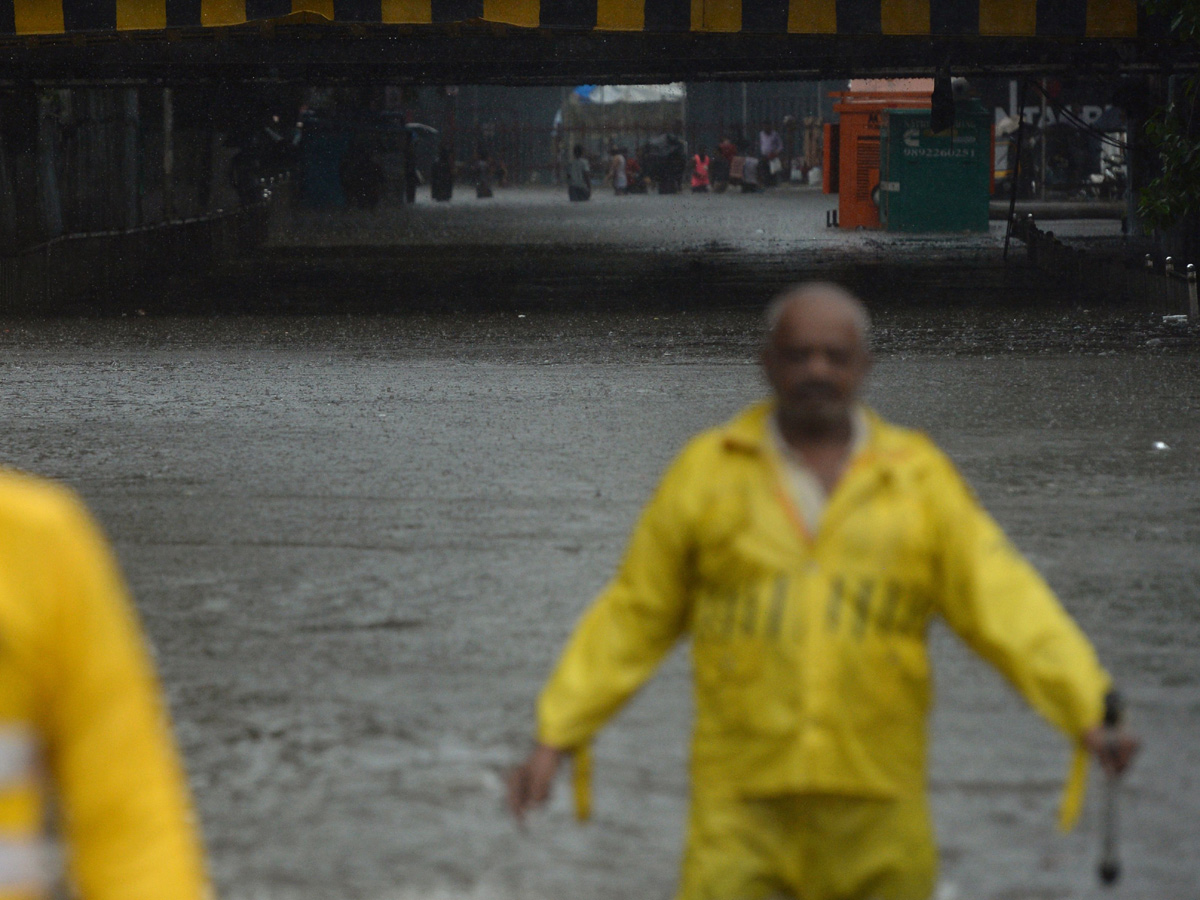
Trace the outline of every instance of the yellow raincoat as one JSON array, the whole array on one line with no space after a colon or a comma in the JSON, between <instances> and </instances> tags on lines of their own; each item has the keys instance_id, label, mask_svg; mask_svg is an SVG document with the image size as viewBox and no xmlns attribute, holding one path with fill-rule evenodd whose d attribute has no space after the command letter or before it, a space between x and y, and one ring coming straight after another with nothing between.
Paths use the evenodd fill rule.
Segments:
<instances>
[{"instance_id":1,"label":"yellow raincoat","mask_svg":"<svg viewBox=\"0 0 1200 900\"><path fill-rule=\"evenodd\" d=\"M591 736L649 676L683 633L692 635L696 716L691 752L693 796L773 797L803 794L910 800L924 796L926 784L926 720L931 698L925 631L932 616L939 615L972 647L1000 670L1041 714L1075 740L1100 720L1108 680L1087 641L1040 578L976 501L948 459L924 435L891 426L868 412L868 439L830 498L817 534L809 535L787 494L767 428L771 405L761 404L692 441L670 468L639 521L618 574L580 621L538 703L539 741L585 754ZM1081 799L1085 767L1078 752L1064 807L1064 825L1074 820Z\"/></svg>"},{"instance_id":2,"label":"yellow raincoat","mask_svg":"<svg viewBox=\"0 0 1200 900\"><path fill-rule=\"evenodd\" d=\"M186 784L146 646L110 551L80 503L67 490L27 476L0 471L0 900L46 897L46 798L52 795L69 874L81 900L197 900L210 893Z\"/></svg>"}]
</instances>

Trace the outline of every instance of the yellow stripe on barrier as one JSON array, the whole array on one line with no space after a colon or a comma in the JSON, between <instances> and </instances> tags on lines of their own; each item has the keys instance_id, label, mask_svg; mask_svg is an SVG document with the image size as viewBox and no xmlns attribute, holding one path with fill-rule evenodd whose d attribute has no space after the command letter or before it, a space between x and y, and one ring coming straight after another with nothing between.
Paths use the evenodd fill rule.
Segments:
<instances>
[{"instance_id":1,"label":"yellow stripe on barrier","mask_svg":"<svg viewBox=\"0 0 1200 900\"><path fill-rule=\"evenodd\" d=\"M159 30L167 27L166 4L165 0L116 0L116 26L118 30Z\"/></svg>"},{"instance_id":2,"label":"yellow stripe on barrier","mask_svg":"<svg viewBox=\"0 0 1200 900\"><path fill-rule=\"evenodd\" d=\"M979 0L979 35L984 36L1035 36L1037 29L1037 0Z\"/></svg>"},{"instance_id":3,"label":"yellow stripe on barrier","mask_svg":"<svg viewBox=\"0 0 1200 900\"><path fill-rule=\"evenodd\" d=\"M1086 32L1087 37L1138 37L1138 13L1136 0L1089 0L1087 5Z\"/></svg>"},{"instance_id":4,"label":"yellow stripe on barrier","mask_svg":"<svg viewBox=\"0 0 1200 900\"><path fill-rule=\"evenodd\" d=\"M432 0L382 0L382 22L386 24L432 24Z\"/></svg>"},{"instance_id":5,"label":"yellow stripe on barrier","mask_svg":"<svg viewBox=\"0 0 1200 900\"><path fill-rule=\"evenodd\" d=\"M486 21L503 23L520 27L537 28L540 23L540 0L484 0L483 15Z\"/></svg>"},{"instance_id":6,"label":"yellow stripe on barrier","mask_svg":"<svg viewBox=\"0 0 1200 900\"><path fill-rule=\"evenodd\" d=\"M645 26L645 11L643 2L629 2L629 0L597 0L597 30L628 31L643 31Z\"/></svg>"},{"instance_id":7,"label":"yellow stripe on barrier","mask_svg":"<svg viewBox=\"0 0 1200 900\"><path fill-rule=\"evenodd\" d=\"M224 26L241 24L246 23L245 0L201 0L201 25L206 26Z\"/></svg>"},{"instance_id":8,"label":"yellow stripe on barrier","mask_svg":"<svg viewBox=\"0 0 1200 900\"><path fill-rule=\"evenodd\" d=\"M982 37L1037 37L1038 0L962 0L978 4L979 22L977 34ZM1086 0L1086 38L1138 38L1139 0ZM689 0L691 33L736 33L742 31L748 0ZM882 34L925 36L931 33L931 0L878 0ZM788 0L787 31L793 34L838 35L837 0ZM16 34L62 34L65 29L63 0L12 0ZM114 0L117 30L157 31L167 28L167 0ZM645 0L596 0L596 31L637 32L645 30ZM562 0L483 0L483 20L525 28L540 28L542 3L554 4ZM383 24L433 25L432 0L380 0ZM200 25L212 28L246 23L246 0L201 0ZM335 0L291 0L291 16L319 16L323 21L335 22Z\"/></svg>"},{"instance_id":9,"label":"yellow stripe on barrier","mask_svg":"<svg viewBox=\"0 0 1200 900\"><path fill-rule=\"evenodd\" d=\"M789 0L788 33L815 34L837 34L836 0Z\"/></svg>"},{"instance_id":10,"label":"yellow stripe on barrier","mask_svg":"<svg viewBox=\"0 0 1200 900\"><path fill-rule=\"evenodd\" d=\"M928 35L930 31L930 0L883 0L881 7L881 30L884 35Z\"/></svg>"},{"instance_id":11,"label":"yellow stripe on barrier","mask_svg":"<svg viewBox=\"0 0 1200 900\"><path fill-rule=\"evenodd\" d=\"M63 12L61 3L47 3L42 0L14 0L14 17L16 34L35 34L62 33L65 29Z\"/></svg>"},{"instance_id":12,"label":"yellow stripe on barrier","mask_svg":"<svg viewBox=\"0 0 1200 900\"><path fill-rule=\"evenodd\" d=\"M696 32L739 32L742 27L742 0L691 0L691 31Z\"/></svg>"},{"instance_id":13,"label":"yellow stripe on barrier","mask_svg":"<svg viewBox=\"0 0 1200 900\"><path fill-rule=\"evenodd\" d=\"M315 14L323 17L331 22L335 20L334 0L292 0L292 10L293 14L306 12Z\"/></svg>"}]
</instances>

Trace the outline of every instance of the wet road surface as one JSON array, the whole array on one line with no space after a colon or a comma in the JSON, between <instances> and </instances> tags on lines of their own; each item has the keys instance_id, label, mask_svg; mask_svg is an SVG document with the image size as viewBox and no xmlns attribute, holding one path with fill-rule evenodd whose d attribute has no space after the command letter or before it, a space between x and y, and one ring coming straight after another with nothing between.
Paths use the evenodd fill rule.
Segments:
<instances>
[{"instance_id":1,"label":"wet road surface","mask_svg":"<svg viewBox=\"0 0 1200 900\"><path fill-rule=\"evenodd\" d=\"M226 898L555 898L669 898L679 858L689 709L687 655L680 651L597 742L595 822L576 828L563 790L524 835L502 813L502 772L528 747L534 696L574 620L612 571L634 518L663 468L690 434L724 419L763 393L756 366L758 313L774 285L815 272L854 275L876 314L878 360L868 399L888 418L928 430L958 462L986 504L1061 594L1126 692L1148 746L1122 797L1124 881L1111 892L1096 887L1099 792L1094 790L1078 832L1059 837L1053 821L1068 748L943 628L931 637L939 695L933 726L932 787L943 862L942 898L1193 898L1200 890L1195 848L1200 840L1200 557L1200 374L1196 333L1162 326L1159 312L1069 302L1035 273L996 267L996 236L926 243L932 266L876 236L795 238L787 247L734 246L715 269L692 266L727 220L653 253L613 239L606 249L562 223L549 255L537 255L537 218L555 215L532 202L518 265L501 284L487 274L513 247L481 262L463 251L492 241L434 247L419 265L381 240L367 247L354 216L295 226L262 254L204 279L180 280L158 297L128 298L104 318L0 321L0 452L7 463L60 478L81 490L114 540L157 652L198 800L220 892ZM776 215L782 196L742 209L741 230ZM354 234L339 251L327 249L335 229ZM620 288L596 294L591 273ZM312 315L332 298L340 314Z\"/></svg>"}]
</instances>

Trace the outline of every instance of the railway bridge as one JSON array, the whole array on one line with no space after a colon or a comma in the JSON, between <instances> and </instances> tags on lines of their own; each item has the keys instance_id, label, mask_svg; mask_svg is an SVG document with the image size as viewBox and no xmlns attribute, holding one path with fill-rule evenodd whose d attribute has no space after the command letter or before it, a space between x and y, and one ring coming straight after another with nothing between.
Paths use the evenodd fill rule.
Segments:
<instances>
[{"instance_id":1,"label":"railway bridge","mask_svg":"<svg viewBox=\"0 0 1200 900\"><path fill-rule=\"evenodd\" d=\"M1100 73L1159 72L1194 64L1194 54L1167 41L1164 23L1150 19L1135 0L3 0L0 4L0 79L11 84L161 80L165 82L259 79L315 82L385 80L391 83L520 84L764 78L779 79L922 75L944 66L964 75L1092 70Z\"/></svg>"},{"instance_id":2,"label":"railway bridge","mask_svg":"<svg viewBox=\"0 0 1200 900\"><path fill-rule=\"evenodd\" d=\"M871 76L1087 74L1095 78L1129 78L1146 98L1165 97L1168 75L1195 68L1197 52L1170 40L1164 23L1148 17L1137 0L0 0L0 289L8 306L43 306L134 274L156 259L194 266L262 235L261 214L222 194L222 148L250 97L301 86L540 85L690 81L808 80Z\"/></svg>"}]
</instances>

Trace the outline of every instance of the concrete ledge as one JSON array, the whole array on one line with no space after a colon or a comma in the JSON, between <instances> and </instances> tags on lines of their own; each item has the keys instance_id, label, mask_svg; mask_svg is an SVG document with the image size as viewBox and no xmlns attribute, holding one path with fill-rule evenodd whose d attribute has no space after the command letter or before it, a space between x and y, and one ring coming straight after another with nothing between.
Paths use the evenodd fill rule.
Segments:
<instances>
[{"instance_id":1,"label":"concrete ledge","mask_svg":"<svg viewBox=\"0 0 1200 900\"><path fill-rule=\"evenodd\" d=\"M1018 201L1015 208L1015 213L1020 219L1032 214L1037 221L1047 221L1071 219L1122 219L1126 215L1127 207L1124 201L1092 200L1094 201ZM989 205L989 219L1003 221L1008 218L1010 206L1009 200L992 200Z\"/></svg>"}]
</instances>

